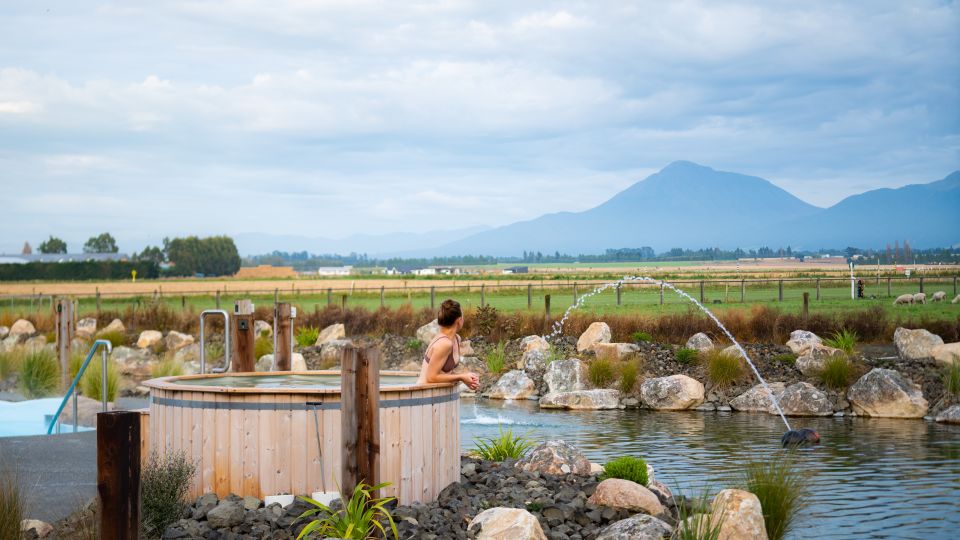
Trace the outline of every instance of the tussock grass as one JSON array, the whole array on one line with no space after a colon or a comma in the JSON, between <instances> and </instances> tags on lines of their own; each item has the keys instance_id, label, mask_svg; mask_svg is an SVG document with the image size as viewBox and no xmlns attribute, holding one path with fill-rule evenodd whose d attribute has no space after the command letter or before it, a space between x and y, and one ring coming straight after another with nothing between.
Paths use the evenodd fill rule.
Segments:
<instances>
[{"instance_id":1,"label":"tussock grass","mask_svg":"<svg viewBox=\"0 0 960 540\"><path fill-rule=\"evenodd\" d=\"M593 387L598 388L607 388L616 378L616 372L613 363L609 360L601 358L596 358L588 364L588 378Z\"/></svg>"},{"instance_id":2,"label":"tussock grass","mask_svg":"<svg viewBox=\"0 0 960 540\"><path fill-rule=\"evenodd\" d=\"M641 485L646 486L648 482L648 473L646 461L640 457L628 456L622 456L607 462L604 466L604 471L600 478L602 480L610 478L617 478L631 481Z\"/></svg>"},{"instance_id":3,"label":"tussock grass","mask_svg":"<svg viewBox=\"0 0 960 540\"><path fill-rule=\"evenodd\" d=\"M181 451L175 452L169 451L164 454L153 453L141 473L141 522L147 537L159 537L168 526L178 520L183 515L186 495L193 477L196 473L197 465L189 460L185 452Z\"/></svg>"},{"instance_id":4,"label":"tussock grass","mask_svg":"<svg viewBox=\"0 0 960 540\"><path fill-rule=\"evenodd\" d=\"M503 372L506 364L505 347L505 342L500 342L485 354L484 359L488 371L493 374L498 374Z\"/></svg>"},{"instance_id":5,"label":"tussock grass","mask_svg":"<svg viewBox=\"0 0 960 540\"><path fill-rule=\"evenodd\" d=\"M0 352L0 381L5 380L15 374L19 373L22 367L24 356L24 352L20 349L15 349L10 351Z\"/></svg>"},{"instance_id":6,"label":"tussock grass","mask_svg":"<svg viewBox=\"0 0 960 540\"><path fill-rule=\"evenodd\" d=\"M45 349L25 354L20 373L19 382L21 390L26 397L33 399L45 397L51 395L59 388L60 370L57 360L53 354Z\"/></svg>"},{"instance_id":7,"label":"tussock grass","mask_svg":"<svg viewBox=\"0 0 960 540\"><path fill-rule=\"evenodd\" d=\"M0 538L7 539L21 539L20 525L22 520L26 518L26 506L25 495L22 491L16 473L11 470L1 470L0 475Z\"/></svg>"},{"instance_id":8,"label":"tussock grass","mask_svg":"<svg viewBox=\"0 0 960 540\"><path fill-rule=\"evenodd\" d=\"M399 538L397 529L389 507L396 499L392 497L376 498L373 493L390 485L390 482L371 486L362 482L357 485L349 499L341 492L342 507L336 510L310 498L299 497L314 507L300 514L299 519L316 516L323 516L310 520L298 536L297 540L307 537L364 539L373 538L389 538L388 531L395 540Z\"/></svg>"},{"instance_id":9,"label":"tussock grass","mask_svg":"<svg viewBox=\"0 0 960 540\"><path fill-rule=\"evenodd\" d=\"M316 342L320 332L319 327L305 326L297 329L295 336L295 342L300 347L306 347L313 346Z\"/></svg>"},{"instance_id":10,"label":"tussock grass","mask_svg":"<svg viewBox=\"0 0 960 540\"><path fill-rule=\"evenodd\" d=\"M852 382L855 375L855 367L848 356L837 354L827 359L824 363L824 368L819 374L821 381L828 387L835 390L842 390L847 388Z\"/></svg>"},{"instance_id":11,"label":"tussock grass","mask_svg":"<svg viewBox=\"0 0 960 540\"><path fill-rule=\"evenodd\" d=\"M81 393L85 396L92 399L99 400L102 398L102 368L99 362L94 365L89 365L87 369L84 373L80 381L80 385ZM107 362L107 398L109 402L115 402L116 396L119 389L120 377L119 369L114 362Z\"/></svg>"},{"instance_id":12,"label":"tussock grass","mask_svg":"<svg viewBox=\"0 0 960 540\"><path fill-rule=\"evenodd\" d=\"M504 430L501 425L499 436L484 438L479 437L475 439L475 453L483 459L493 461L502 461L505 459L519 459L527 454L534 446L534 442L525 436L518 435L514 435L511 429Z\"/></svg>"},{"instance_id":13,"label":"tussock grass","mask_svg":"<svg viewBox=\"0 0 960 540\"><path fill-rule=\"evenodd\" d=\"M737 356L726 354L718 350L711 350L700 356L705 365L708 380L717 388L723 388L727 387L744 376L745 372L742 360Z\"/></svg>"},{"instance_id":14,"label":"tussock grass","mask_svg":"<svg viewBox=\"0 0 960 540\"><path fill-rule=\"evenodd\" d=\"M847 355L853 355L856 347L858 338L856 332L848 330L844 328L832 334L832 336L823 340L825 345L841 350Z\"/></svg>"},{"instance_id":15,"label":"tussock grass","mask_svg":"<svg viewBox=\"0 0 960 540\"><path fill-rule=\"evenodd\" d=\"M678 363L685 364L689 364L694 362L698 359L699 355L699 351L695 349L689 348L681 348L676 351L675 356Z\"/></svg>"},{"instance_id":16,"label":"tussock grass","mask_svg":"<svg viewBox=\"0 0 960 540\"><path fill-rule=\"evenodd\" d=\"M151 376L154 378L183 375L184 371L184 367L183 363L176 360L172 357L168 356L153 366L151 370Z\"/></svg>"},{"instance_id":17,"label":"tussock grass","mask_svg":"<svg viewBox=\"0 0 960 540\"><path fill-rule=\"evenodd\" d=\"M944 393L954 399L960 398L960 359L954 356L953 362L944 368L943 379L944 389Z\"/></svg>"},{"instance_id":18,"label":"tussock grass","mask_svg":"<svg viewBox=\"0 0 960 540\"><path fill-rule=\"evenodd\" d=\"M791 365L795 364L797 357L794 353L782 353L776 355L770 359L774 362L777 362Z\"/></svg>"},{"instance_id":19,"label":"tussock grass","mask_svg":"<svg viewBox=\"0 0 960 540\"><path fill-rule=\"evenodd\" d=\"M256 359L258 359L265 355L273 353L273 338L268 336L260 336L255 339L254 344L254 355Z\"/></svg>"},{"instance_id":20,"label":"tussock grass","mask_svg":"<svg viewBox=\"0 0 960 540\"><path fill-rule=\"evenodd\" d=\"M679 520L671 540L719 540L723 521L722 517L715 515L712 510L712 499L709 495L708 490L703 490L699 495L678 499L678 507Z\"/></svg>"},{"instance_id":21,"label":"tussock grass","mask_svg":"<svg viewBox=\"0 0 960 540\"><path fill-rule=\"evenodd\" d=\"M798 468L786 458L781 457L763 461L749 462L745 467L742 482L745 490L755 494L760 500L768 537L772 540L779 540L786 537L792 531L798 517L806 504L807 490L804 479Z\"/></svg>"},{"instance_id":22,"label":"tussock grass","mask_svg":"<svg viewBox=\"0 0 960 540\"><path fill-rule=\"evenodd\" d=\"M123 332L115 331L110 331L97 334L96 339L101 339L109 341L114 349L119 346L126 346L128 342L127 336Z\"/></svg>"},{"instance_id":23,"label":"tussock grass","mask_svg":"<svg viewBox=\"0 0 960 540\"><path fill-rule=\"evenodd\" d=\"M635 331L631 336L632 340L637 343L645 342L649 342L653 341L653 337L650 333L643 331Z\"/></svg>"},{"instance_id":24,"label":"tussock grass","mask_svg":"<svg viewBox=\"0 0 960 540\"><path fill-rule=\"evenodd\" d=\"M618 389L622 395L631 394L636 387L639 376L639 361L636 360L632 361L628 360L621 363L618 367L619 376Z\"/></svg>"}]
</instances>

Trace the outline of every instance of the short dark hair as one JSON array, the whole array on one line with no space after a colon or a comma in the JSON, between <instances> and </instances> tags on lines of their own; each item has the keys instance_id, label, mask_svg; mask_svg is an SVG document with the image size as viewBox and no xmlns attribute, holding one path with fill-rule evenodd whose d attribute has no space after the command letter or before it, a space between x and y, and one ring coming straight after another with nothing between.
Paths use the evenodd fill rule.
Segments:
<instances>
[{"instance_id":1,"label":"short dark hair","mask_svg":"<svg viewBox=\"0 0 960 540\"><path fill-rule=\"evenodd\" d=\"M451 327L462 315L462 310L459 302L451 299L446 299L441 305L437 315L438 324L443 327Z\"/></svg>"}]
</instances>

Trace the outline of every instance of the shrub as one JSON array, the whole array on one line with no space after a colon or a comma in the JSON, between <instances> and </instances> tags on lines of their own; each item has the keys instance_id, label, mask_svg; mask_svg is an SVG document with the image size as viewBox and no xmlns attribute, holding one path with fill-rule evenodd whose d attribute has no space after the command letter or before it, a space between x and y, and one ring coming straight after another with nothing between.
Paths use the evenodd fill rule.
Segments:
<instances>
[{"instance_id":1,"label":"shrub","mask_svg":"<svg viewBox=\"0 0 960 540\"><path fill-rule=\"evenodd\" d=\"M620 380L619 378L618 388L621 394L628 394L632 393L637 384L639 368L638 362L634 361L627 361L620 364L619 369Z\"/></svg>"},{"instance_id":2,"label":"shrub","mask_svg":"<svg viewBox=\"0 0 960 540\"><path fill-rule=\"evenodd\" d=\"M705 354L704 361L706 365L707 377L714 387L721 388L728 386L743 376L744 370L742 362L739 357L723 353L724 352L714 350Z\"/></svg>"},{"instance_id":3,"label":"shrub","mask_svg":"<svg viewBox=\"0 0 960 540\"><path fill-rule=\"evenodd\" d=\"M49 396L57 390L59 384L60 372L57 360L52 353L46 350L40 350L26 355L23 361L19 380L21 389L27 398L39 398Z\"/></svg>"},{"instance_id":4,"label":"shrub","mask_svg":"<svg viewBox=\"0 0 960 540\"><path fill-rule=\"evenodd\" d=\"M856 332L848 330L844 328L837 332L834 332L831 337L823 340L825 345L841 350L847 355L852 355L855 350L858 338Z\"/></svg>"},{"instance_id":5,"label":"shrub","mask_svg":"<svg viewBox=\"0 0 960 540\"><path fill-rule=\"evenodd\" d=\"M499 342L494 348L487 352L484 358L487 368L490 373L497 374L501 373L505 368L506 361L505 352L505 342Z\"/></svg>"},{"instance_id":6,"label":"shrub","mask_svg":"<svg viewBox=\"0 0 960 540\"><path fill-rule=\"evenodd\" d=\"M486 438L486 439L478 437L475 441L475 451L478 456L483 459L493 461L501 461L508 458L515 459L519 459L525 455L533 448L534 444L531 440L524 436L514 435L511 429L504 431L501 425L499 436Z\"/></svg>"},{"instance_id":7,"label":"shrub","mask_svg":"<svg viewBox=\"0 0 960 540\"><path fill-rule=\"evenodd\" d=\"M499 318L498 309L488 304L477 308L473 316L474 322L475 335L482 336L488 336L496 329Z\"/></svg>"},{"instance_id":8,"label":"shrub","mask_svg":"<svg viewBox=\"0 0 960 540\"><path fill-rule=\"evenodd\" d=\"M675 356L678 363L685 364L689 364L697 360L699 356L699 351L695 349L689 348L681 348L677 350Z\"/></svg>"},{"instance_id":9,"label":"shrub","mask_svg":"<svg viewBox=\"0 0 960 540\"><path fill-rule=\"evenodd\" d=\"M647 464L642 458L630 456L624 456L613 459L604 465L604 471L601 476L601 480L611 478L615 478L627 480L646 486L648 482L648 475Z\"/></svg>"},{"instance_id":10,"label":"shrub","mask_svg":"<svg viewBox=\"0 0 960 540\"><path fill-rule=\"evenodd\" d=\"M824 368L819 374L822 382L828 387L832 389L839 390L847 388L854 377L854 365L846 355L833 355L824 362Z\"/></svg>"},{"instance_id":11,"label":"shrub","mask_svg":"<svg viewBox=\"0 0 960 540\"><path fill-rule=\"evenodd\" d=\"M151 376L154 378L183 375L184 371L184 367L183 363L178 361L171 357L166 357L151 368Z\"/></svg>"},{"instance_id":12,"label":"shrub","mask_svg":"<svg viewBox=\"0 0 960 540\"><path fill-rule=\"evenodd\" d=\"M794 353L782 353L776 355L772 357L772 361L791 365L795 364L797 357Z\"/></svg>"},{"instance_id":13,"label":"shrub","mask_svg":"<svg viewBox=\"0 0 960 540\"><path fill-rule=\"evenodd\" d=\"M183 514L185 503L185 497L197 468L196 464L190 461L184 451L170 451L162 455L153 453L141 473L141 520L146 533L151 537L159 537L169 525L180 519Z\"/></svg>"},{"instance_id":14,"label":"shrub","mask_svg":"<svg viewBox=\"0 0 960 540\"><path fill-rule=\"evenodd\" d=\"M644 342L650 342L654 339L650 333L642 331L635 331L631 336L632 340L637 343Z\"/></svg>"},{"instance_id":15,"label":"shrub","mask_svg":"<svg viewBox=\"0 0 960 540\"><path fill-rule=\"evenodd\" d=\"M546 353L545 361L547 365L555 361L560 361L566 359L567 355L554 346L550 347Z\"/></svg>"},{"instance_id":16,"label":"shrub","mask_svg":"<svg viewBox=\"0 0 960 540\"><path fill-rule=\"evenodd\" d=\"M102 368L99 362L94 363L92 362L84 373L80 381L80 388L83 395L91 399L100 400L102 396ZM119 388L120 376L119 370L114 363L108 361L107 368L107 401L114 402Z\"/></svg>"},{"instance_id":17,"label":"shrub","mask_svg":"<svg viewBox=\"0 0 960 540\"><path fill-rule=\"evenodd\" d=\"M945 394L953 398L957 398L960 397L960 364L960 360L954 356L953 362L944 368L943 382Z\"/></svg>"},{"instance_id":18,"label":"shrub","mask_svg":"<svg viewBox=\"0 0 960 540\"><path fill-rule=\"evenodd\" d=\"M743 476L744 489L756 495L760 501L768 536L772 540L780 540L788 535L805 504L806 494L805 482L798 469L783 458L751 462L746 465Z\"/></svg>"},{"instance_id":19,"label":"shrub","mask_svg":"<svg viewBox=\"0 0 960 540\"><path fill-rule=\"evenodd\" d=\"M361 482L356 487L349 501L341 494L341 500L346 502L341 508L335 511L320 502L307 497L299 497L304 501L315 506L299 515L298 520L321 514L325 515L311 521L302 529L297 538L299 540L311 534L319 538L336 538L364 540L370 538L387 538L387 529L384 524L389 524L389 529L395 539L399 538L395 523L387 506L396 499L392 497L376 498L371 493L389 485L389 482L371 486Z\"/></svg>"},{"instance_id":20,"label":"shrub","mask_svg":"<svg viewBox=\"0 0 960 540\"><path fill-rule=\"evenodd\" d=\"M11 350L13 351L0 352L0 381L4 381L11 376L19 372L22 366L23 358L23 353L19 350Z\"/></svg>"},{"instance_id":21,"label":"shrub","mask_svg":"<svg viewBox=\"0 0 960 540\"><path fill-rule=\"evenodd\" d=\"M713 513L712 508L712 500L706 490L701 494L695 497L678 498L677 508L679 517L677 526L672 537L673 540L719 540L724 518Z\"/></svg>"},{"instance_id":22,"label":"shrub","mask_svg":"<svg viewBox=\"0 0 960 540\"><path fill-rule=\"evenodd\" d=\"M616 379L615 371L612 362L606 359L596 358L588 365L588 377L592 385L596 388L606 388Z\"/></svg>"},{"instance_id":23,"label":"shrub","mask_svg":"<svg viewBox=\"0 0 960 540\"><path fill-rule=\"evenodd\" d=\"M218 342L214 342L210 343L207 343L205 347L205 360L208 364L212 362L216 362L220 359L225 357L225 352L224 343ZM256 349L256 339L254 343Z\"/></svg>"},{"instance_id":24,"label":"shrub","mask_svg":"<svg viewBox=\"0 0 960 540\"><path fill-rule=\"evenodd\" d=\"M313 346L316 342L320 331L318 327L306 326L298 328L295 335L295 340L298 346L305 347Z\"/></svg>"},{"instance_id":25,"label":"shrub","mask_svg":"<svg viewBox=\"0 0 960 540\"><path fill-rule=\"evenodd\" d=\"M108 332L104 332L97 335L95 339L100 339L109 341L114 348L120 346L126 346L128 342L127 337L123 332L117 331L110 331Z\"/></svg>"},{"instance_id":26,"label":"shrub","mask_svg":"<svg viewBox=\"0 0 960 540\"><path fill-rule=\"evenodd\" d=\"M421 350L424 345L422 341L416 338L410 338L406 341L405 346L409 352L417 353Z\"/></svg>"},{"instance_id":27,"label":"shrub","mask_svg":"<svg viewBox=\"0 0 960 540\"><path fill-rule=\"evenodd\" d=\"M255 358L258 359L265 355L273 353L273 342L272 337L266 336L262 336L255 339L254 346L254 350Z\"/></svg>"},{"instance_id":28,"label":"shrub","mask_svg":"<svg viewBox=\"0 0 960 540\"><path fill-rule=\"evenodd\" d=\"M0 472L0 538L9 539L21 539L21 521L26 518L25 511L26 502L17 477L13 471L8 470Z\"/></svg>"}]
</instances>

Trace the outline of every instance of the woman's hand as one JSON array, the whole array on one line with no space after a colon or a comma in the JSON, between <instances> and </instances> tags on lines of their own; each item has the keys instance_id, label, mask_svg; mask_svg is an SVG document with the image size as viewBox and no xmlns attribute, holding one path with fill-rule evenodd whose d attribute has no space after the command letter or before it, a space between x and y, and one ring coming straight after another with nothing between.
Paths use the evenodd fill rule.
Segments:
<instances>
[{"instance_id":1,"label":"woman's hand","mask_svg":"<svg viewBox=\"0 0 960 540\"><path fill-rule=\"evenodd\" d=\"M478 374L472 372L468 372L461 375L461 381L466 385L472 390L476 390L479 386L479 378Z\"/></svg>"}]
</instances>

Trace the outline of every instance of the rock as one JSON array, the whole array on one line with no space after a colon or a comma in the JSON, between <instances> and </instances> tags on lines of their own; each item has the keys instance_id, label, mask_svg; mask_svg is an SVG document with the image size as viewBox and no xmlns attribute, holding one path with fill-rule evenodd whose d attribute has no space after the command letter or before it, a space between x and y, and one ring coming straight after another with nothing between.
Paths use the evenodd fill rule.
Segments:
<instances>
[{"instance_id":1,"label":"rock","mask_svg":"<svg viewBox=\"0 0 960 540\"><path fill-rule=\"evenodd\" d=\"M315 343L315 346L321 346L336 340L342 340L346 338L345 326L341 323L336 323L331 325L330 325L321 330ZM419 336L419 329L418 331L418 338Z\"/></svg>"},{"instance_id":2,"label":"rock","mask_svg":"<svg viewBox=\"0 0 960 540\"><path fill-rule=\"evenodd\" d=\"M0 341L0 352L4 352L9 351L16 347L19 341L19 336L9 336Z\"/></svg>"},{"instance_id":3,"label":"rock","mask_svg":"<svg viewBox=\"0 0 960 540\"><path fill-rule=\"evenodd\" d=\"M244 510L255 510L261 507L261 501L259 498L251 496L245 496L242 502Z\"/></svg>"},{"instance_id":4,"label":"rock","mask_svg":"<svg viewBox=\"0 0 960 540\"><path fill-rule=\"evenodd\" d=\"M470 340L462 340L460 344L460 353L461 357L471 357L477 355L473 348Z\"/></svg>"},{"instance_id":5,"label":"rock","mask_svg":"<svg viewBox=\"0 0 960 540\"><path fill-rule=\"evenodd\" d=\"M588 500L588 503L603 506L626 509L635 512L641 512L652 515L657 515L663 512L663 508L658 497L644 486L628 480L613 478L608 478L600 483Z\"/></svg>"},{"instance_id":6,"label":"rock","mask_svg":"<svg viewBox=\"0 0 960 540\"><path fill-rule=\"evenodd\" d=\"M648 379L641 384L641 401L648 407L659 410L681 410L696 407L704 401L704 387L702 383L686 375L679 374L670 376Z\"/></svg>"},{"instance_id":7,"label":"rock","mask_svg":"<svg viewBox=\"0 0 960 540\"><path fill-rule=\"evenodd\" d=\"M339 366L342 355L342 350L348 345L352 344L352 341L348 339L333 340L324 344L321 348L320 355L320 365L321 369L328 369L334 367Z\"/></svg>"},{"instance_id":8,"label":"rock","mask_svg":"<svg viewBox=\"0 0 960 540\"><path fill-rule=\"evenodd\" d=\"M46 336L42 335L39 335L29 338L24 342L23 346L29 353L37 352L44 348L47 343Z\"/></svg>"},{"instance_id":9,"label":"rock","mask_svg":"<svg viewBox=\"0 0 960 540\"><path fill-rule=\"evenodd\" d=\"M721 523L719 538L726 540L764 540L768 538L760 502L757 496L747 491L735 489L724 489L714 497L712 505L713 523Z\"/></svg>"},{"instance_id":10,"label":"rock","mask_svg":"<svg viewBox=\"0 0 960 540\"><path fill-rule=\"evenodd\" d=\"M119 368L121 373L138 381L150 378L152 374L152 368L159 360L150 349L136 349L124 346L118 346L113 349L111 357Z\"/></svg>"},{"instance_id":11,"label":"rock","mask_svg":"<svg viewBox=\"0 0 960 540\"><path fill-rule=\"evenodd\" d=\"M595 540L659 540L671 537L673 529L668 523L649 515L639 514L628 518L614 522L601 531Z\"/></svg>"},{"instance_id":12,"label":"rock","mask_svg":"<svg viewBox=\"0 0 960 540\"><path fill-rule=\"evenodd\" d=\"M163 340L163 336L160 331L152 330L146 330L141 332L138 338L136 345L139 349L151 348L157 345Z\"/></svg>"},{"instance_id":13,"label":"rock","mask_svg":"<svg viewBox=\"0 0 960 540\"><path fill-rule=\"evenodd\" d=\"M612 334L609 326L603 322L593 322L579 338L577 342L577 352L583 352L589 350L597 343L610 343Z\"/></svg>"},{"instance_id":14,"label":"rock","mask_svg":"<svg viewBox=\"0 0 960 540\"><path fill-rule=\"evenodd\" d=\"M199 360L200 350L199 344L195 343L184 346L175 352L174 358L176 361L185 363ZM209 361L212 359L206 359Z\"/></svg>"},{"instance_id":15,"label":"rock","mask_svg":"<svg viewBox=\"0 0 960 540\"><path fill-rule=\"evenodd\" d=\"M536 391L536 387L534 382L524 371L516 370L512 370L503 375L490 389L487 393L487 397L493 399L526 399L535 395Z\"/></svg>"},{"instance_id":16,"label":"rock","mask_svg":"<svg viewBox=\"0 0 960 540\"><path fill-rule=\"evenodd\" d=\"M834 411L832 403L826 393L806 382L800 382L787 387L782 394L779 404L785 415L790 416L827 416L832 415ZM776 409L772 408L768 412L776 415Z\"/></svg>"},{"instance_id":17,"label":"rock","mask_svg":"<svg viewBox=\"0 0 960 540\"><path fill-rule=\"evenodd\" d=\"M34 519L23 519L20 524L20 532L30 532L31 530L36 533L36 538L47 538L54 531L53 526L46 522Z\"/></svg>"},{"instance_id":18,"label":"rock","mask_svg":"<svg viewBox=\"0 0 960 540\"><path fill-rule=\"evenodd\" d=\"M648 466L648 482L646 487L660 499L661 503L665 506L671 506L675 505L673 493L666 485L654 479L653 480L653 475Z\"/></svg>"},{"instance_id":19,"label":"rock","mask_svg":"<svg viewBox=\"0 0 960 540\"><path fill-rule=\"evenodd\" d=\"M737 411L754 412L766 412L773 407L773 403L770 397L770 393L762 384L758 384L730 401L730 406ZM770 382L768 386L779 403L785 390L785 384L781 382Z\"/></svg>"},{"instance_id":20,"label":"rock","mask_svg":"<svg viewBox=\"0 0 960 540\"><path fill-rule=\"evenodd\" d=\"M420 327L416 332L416 338L425 345L427 344L440 332L441 328L436 318L428 323Z\"/></svg>"},{"instance_id":21,"label":"rock","mask_svg":"<svg viewBox=\"0 0 960 540\"><path fill-rule=\"evenodd\" d=\"M164 339L165 347L168 351L176 351L182 348L190 345L194 343L194 339L192 335L185 334L177 331L170 331Z\"/></svg>"},{"instance_id":22,"label":"rock","mask_svg":"<svg viewBox=\"0 0 960 540\"><path fill-rule=\"evenodd\" d=\"M790 339L786 342L786 346L790 348L793 353L799 356L804 354L808 349L815 345L821 345L822 341L821 338L812 332L804 330L796 330L790 333Z\"/></svg>"},{"instance_id":23,"label":"rock","mask_svg":"<svg viewBox=\"0 0 960 540\"><path fill-rule=\"evenodd\" d=\"M255 366L255 370L258 372L270 372L274 370L273 362L274 362L274 354L265 354L258 359Z\"/></svg>"},{"instance_id":24,"label":"rock","mask_svg":"<svg viewBox=\"0 0 960 540\"><path fill-rule=\"evenodd\" d=\"M702 352L710 350L714 347L713 341L704 332L700 332L690 337L685 344L685 348L698 350Z\"/></svg>"},{"instance_id":25,"label":"rock","mask_svg":"<svg viewBox=\"0 0 960 540\"><path fill-rule=\"evenodd\" d=\"M946 409L936 416L935 421L938 422L952 424L960 424L960 405L954 405Z\"/></svg>"},{"instance_id":26,"label":"rock","mask_svg":"<svg viewBox=\"0 0 960 540\"><path fill-rule=\"evenodd\" d=\"M109 324L97 333L97 335L101 335L109 333L118 333L123 334L126 330L123 323L120 319L113 319Z\"/></svg>"},{"instance_id":27,"label":"rock","mask_svg":"<svg viewBox=\"0 0 960 540\"><path fill-rule=\"evenodd\" d=\"M640 346L630 343L595 343L592 348L597 358L608 359L618 361L622 360L638 352Z\"/></svg>"},{"instance_id":28,"label":"rock","mask_svg":"<svg viewBox=\"0 0 960 540\"><path fill-rule=\"evenodd\" d=\"M931 350L931 356L938 362L947 365L954 363L960 363L960 342L955 343L948 343L934 346Z\"/></svg>"},{"instance_id":29,"label":"rock","mask_svg":"<svg viewBox=\"0 0 960 540\"><path fill-rule=\"evenodd\" d=\"M525 456L516 462L516 467L529 472L537 472L556 475L568 474L587 475L591 474L591 465L588 459L575 447L561 440L555 440L542 443L533 449Z\"/></svg>"},{"instance_id":30,"label":"rock","mask_svg":"<svg viewBox=\"0 0 960 540\"><path fill-rule=\"evenodd\" d=\"M605 468L601 465L596 463L591 462L590 465L590 473L593 474L599 474L603 473L604 469Z\"/></svg>"},{"instance_id":31,"label":"rock","mask_svg":"<svg viewBox=\"0 0 960 540\"><path fill-rule=\"evenodd\" d=\"M928 412L928 402L924 399L920 386L902 376L899 372L890 369L874 368L862 377L850 387L847 393L847 398L854 412L860 415L875 417L910 418L921 418Z\"/></svg>"},{"instance_id":32,"label":"rock","mask_svg":"<svg viewBox=\"0 0 960 540\"><path fill-rule=\"evenodd\" d=\"M583 364L580 360L575 359L560 360L552 362L548 365L543 378L547 386L549 393L562 392L569 392L583 390L587 388L584 378L584 368Z\"/></svg>"},{"instance_id":33,"label":"rock","mask_svg":"<svg viewBox=\"0 0 960 540\"><path fill-rule=\"evenodd\" d=\"M0 325L0 340L4 339L8 336L10 331L9 327Z\"/></svg>"},{"instance_id":34,"label":"rock","mask_svg":"<svg viewBox=\"0 0 960 540\"><path fill-rule=\"evenodd\" d=\"M736 345L731 345L724 348L721 352L721 354L735 358L739 358L742 357L742 354Z\"/></svg>"},{"instance_id":35,"label":"rock","mask_svg":"<svg viewBox=\"0 0 960 540\"><path fill-rule=\"evenodd\" d=\"M260 320L255 320L254 325L254 331L255 337L269 336L273 336L273 329L271 324L266 321Z\"/></svg>"},{"instance_id":36,"label":"rock","mask_svg":"<svg viewBox=\"0 0 960 540\"><path fill-rule=\"evenodd\" d=\"M942 338L924 329L917 329L913 330L899 327L894 331L894 343L901 358L907 360L916 360L929 358L933 357L933 348L944 343Z\"/></svg>"},{"instance_id":37,"label":"rock","mask_svg":"<svg viewBox=\"0 0 960 540\"><path fill-rule=\"evenodd\" d=\"M538 335L531 335L523 338L520 343L522 353L523 352L527 352L533 350L549 351L551 345L544 338Z\"/></svg>"},{"instance_id":38,"label":"rock","mask_svg":"<svg viewBox=\"0 0 960 540\"><path fill-rule=\"evenodd\" d=\"M307 371L306 361L302 353L292 353L291 358L291 371Z\"/></svg>"},{"instance_id":39,"label":"rock","mask_svg":"<svg viewBox=\"0 0 960 540\"><path fill-rule=\"evenodd\" d=\"M547 357L545 352L536 348L535 350L524 352L520 360L520 364L518 367L522 369L534 378L539 378L544 372L547 366Z\"/></svg>"},{"instance_id":40,"label":"rock","mask_svg":"<svg viewBox=\"0 0 960 540\"><path fill-rule=\"evenodd\" d=\"M75 330L75 334L79 337L86 339L90 339L96 332L97 328L97 319L88 317L77 321Z\"/></svg>"},{"instance_id":41,"label":"rock","mask_svg":"<svg viewBox=\"0 0 960 540\"><path fill-rule=\"evenodd\" d=\"M233 527L243 523L245 514L244 506L241 502L224 500L207 513L207 523L210 528L215 529L226 527Z\"/></svg>"},{"instance_id":42,"label":"rock","mask_svg":"<svg viewBox=\"0 0 960 540\"><path fill-rule=\"evenodd\" d=\"M597 389L595 390L583 390L549 393L541 398L539 402L540 408L547 408L583 410L616 409L619 405L620 394L618 390L606 389Z\"/></svg>"},{"instance_id":43,"label":"rock","mask_svg":"<svg viewBox=\"0 0 960 540\"><path fill-rule=\"evenodd\" d=\"M23 319L17 319L9 329L8 333L8 337L14 337L19 339L22 336L30 336L36 333L36 330L34 326L30 321Z\"/></svg>"},{"instance_id":44,"label":"rock","mask_svg":"<svg viewBox=\"0 0 960 540\"><path fill-rule=\"evenodd\" d=\"M99 396L95 399L80 395L77 400L77 411L78 425L85 427L96 427L96 414L103 412L103 407ZM73 408L71 400L61 413L61 419L63 426L72 426L73 422ZM113 404L108 402L108 410L113 410Z\"/></svg>"},{"instance_id":45,"label":"rock","mask_svg":"<svg viewBox=\"0 0 960 540\"><path fill-rule=\"evenodd\" d=\"M501 507L496 507L485 510L473 518L467 528L476 536L470 536L478 540L548 540L534 514L522 509Z\"/></svg>"},{"instance_id":46,"label":"rock","mask_svg":"<svg viewBox=\"0 0 960 540\"><path fill-rule=\"evenodd\" d=\"M833 356L838 356L844 353L838 349L818 344L812 344L806 348L803 355L799 356L796 360L795 365L801 372L805 376L812 377L823 371L826 361Z\"/></svg>"}]
</instances>

